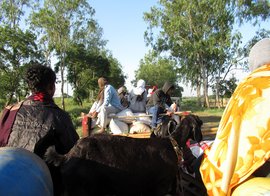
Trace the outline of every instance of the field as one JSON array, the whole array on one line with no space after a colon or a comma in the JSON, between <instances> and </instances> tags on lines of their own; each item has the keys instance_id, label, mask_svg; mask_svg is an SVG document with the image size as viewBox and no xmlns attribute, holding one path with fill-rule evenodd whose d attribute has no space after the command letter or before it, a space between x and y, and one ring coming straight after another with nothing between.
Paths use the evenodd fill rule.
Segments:
<instances>
[{"instance_id":1,"label":"field","mask_svg":"<svg viewBox=\"0 0 270 196\"><path fill-rule=\"evenodd\" d=\"M214 139L222 114L224 110L224 108L216 109L218 108L212 108L208 109L200 107L197 106L195 98L185 98L181 101L180 106L180 110L183 111L190 111L194 114L198 115L202 120L204 124L203 125L204 140L213 139ZM92 104L92 102L84 102L82 107L75 104L72 98L66 98L65 101L66 110L70 115L72 119L73 123L76 128L77 131L80 136L82 135L81 122L80 115L81 117L81 112L88 113L89 110ZM55 103L61 107L61 102L60 98L55 98Z\"/></svg>"}]
</instances>

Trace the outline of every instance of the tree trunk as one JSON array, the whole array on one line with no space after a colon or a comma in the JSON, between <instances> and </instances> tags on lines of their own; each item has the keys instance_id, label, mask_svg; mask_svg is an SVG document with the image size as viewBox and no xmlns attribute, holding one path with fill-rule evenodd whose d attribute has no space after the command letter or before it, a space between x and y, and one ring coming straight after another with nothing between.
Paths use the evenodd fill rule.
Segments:
<instances>
[{"instance_id":1,"label":"tree trunk","mask_svg":"<svg viewBox=\"0 0 270 196\"><path fill-rule=\"evenodd\" d=\"M197 97L197 104L200 108L202 106L201 103L201 87L200 83L197 83L196 89Z\"/></svg>"},{"instance_id":2,"label":"tree trunk","mask_svg":"<svg viewBox=\"0 0 270 196\"><path fill-rule=\"evenodd\" d=\"M65 83L64 78L64 59L62 55L61 56L60 68L61 76L61 91L62 97L61 99L62 109L65 110L64 94L64 81Z\"/></svg>"},{"instance_id":3,"label":"tree trunk","mask_svg":"<svg viewBox=\"0 0 270 196\"><path fill-rule=\"evenodd\" d=\"M78 96L77 95L76 99L80 106L82 107L83 106L82 99Z\"/></svg>"},{"instance_id":4,"label":"tree trunk","mask_svg":"<svg viewBox=\"0 0 270 196\"><path fill-rule=\"evenodd\" d=\"M219 92L219 87L220 77L216 77L216 107L220 108L221 106Z\"/></svg>"},{"instance_id":5,"label":"tree trunk","mask_svg":"<svg viewBox=\"0 0 270 196\"><path fill-rule=\"evenodd\" d=\"M202 69L203 85L203 89L204 101L204 105L208 108L210 108L210 106L208 94L208 81L206 73L206 69L204 69L206 68Z\"/></svg>"}]
</instances>

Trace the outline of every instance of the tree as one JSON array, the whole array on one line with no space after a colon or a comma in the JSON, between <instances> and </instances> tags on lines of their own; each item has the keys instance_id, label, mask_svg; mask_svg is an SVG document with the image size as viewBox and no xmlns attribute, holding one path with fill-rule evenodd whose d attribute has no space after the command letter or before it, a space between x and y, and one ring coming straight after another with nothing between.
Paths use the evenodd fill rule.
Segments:
<instances>
[{"instance_id":1,"label":"tree","mask_svg":"<svg viewBox=\"0 0 270 196\"><path fill-rule=\"evenodd\" d=\"M57 63L58 69L56 69L60 71L61 79L62 106L62 108L65 109L64 98L64 72L66 65L65 59L69 48L75 35L77 36L81 35L82 36L88 33L91 33L95 27L95 22L93 18L94 11L91 7L86 0L72 0L68 1L60 0L57 1L53 0L43 0L43 7L36 12L32 13L31 17L31 21L32 25L41 34L40 40L46 45L50 52L54 51L58 58L59 63Z\"/></svg>"},{"instance_id":2,"label":"tree","mask_svg":"<svg viewBox=\"0 0 270 196\"><path fill-rule=\"evenodd\" d=\"M0 85L1 93L3 97L6 101L6 105L10 103L14 95L19 101L25 88L25 87L22 81L23 77L22 73L24 72L25 67L37 61L41 62L42 57L35 43L35 35L28 31L24 32L18 28L16 29L6 26L0 28L0 72L1 76ZM27 92L24 92L24 97Z\"/></svg>"},{"instance_id":3,"label":"tree","mask_svg":"<svg viewBox=\"0 0 270 196\"><path fill-rule=\"evenodd\" d=\"M175 95L181 97L181 89L183 90L182 88L177 85L178 84L178 80L177 69L175 61L169 59L164 57L156 56L154 52L149 52L149 53L145 55L144 59L140 61L139 69L135 71L135 79L137 80L141 79L145 80L146 84L152 86L156 85L160 88L163 86L166 81L173 83L177 86L177 90Z\"/></svg>"},{"instance_id":4,"label":"tree","mask_svg":"<svg viewBox=\"0 0 270 196\"><path fill-rule=\"evenodd\" d=\"M101 56L86 49L83 44L75 45L67 52L66 60L68 73L67 71L67 79L71 84L73 88L74 92L73 91L75 101L82 105L82 100L89 97L90 92L95 89L97 89L96 86L97 80L99 76L110 72L109 67L109 61ZM93 92L92 95L93 97Z\"/></svg>"},{"instance_id":5,"label":"tree","mask_svg":"<svg viewBox=\"0 0 270 196\"><path fill-rule=\"evenodd\" d=\"M111 84L116 88L118 88L124 85L126 77L123 72L122 69L122 67L119 61L115 58L110 53L106 55L107 60L108 58L109 63L110 67L109 65L110 72L109 72L108 76L110 83Z\"/></svg>"},{"instance_id":6,"label":"tree","mask_svg":"<svg viewBox=\"0 0 270 196\"><path fill-rule=\"evenodd\" d=\"M233 1L211 0L190 1L174 0L171 1L159 0L159 6L152 7L150 12L144 14L144 20L149 23L148 29L145 33L146 43L151 45L156 52L169 54L178 61L179 73L183 82L190 82L192 86L197 89L198 105L199 103L201 85L203 88L204 100L207 107L209 107L208 92L208 88L210 81L215 81L215 78L220 76L228 71L232 67L227 65L230 63L234 66L238 63L236 59L242 59L235 56L234 52L239 50L239 46L241 35L233 32L233 27L241 14L245 17L244 20L250 20L254 18L269 15L269 3L265 1L262 3L254 3L250 1ZM243 12L244 10L240 9L244 4L250 12ZM261 8L264 12L260 12L257 8ZM157 34L155 28L159 30Z\"/></svg>"},{"instance_id":7,"label":"tree","mask_svg":"<svg viewBox=\"0 0 270 196\"><path fill-rule=\"evenodd\" d=\"M66 60L68 73L67 74L67 79L71 84L74 90L73 95L76 102L82 105L82 100L90 96L92 99L97 92L98 89L97 86L97 81L99 77L104 76L108 77L110 82L113 86L118 87L124 84L125 78L122 72L121 67L118 61L105 51L97 53L97 51L87 47L83 44L76 44L74 43L72 47L70 47L67 53Z\"/></svg>"},{"instance_id":8,"label":"tree","mask_svg":"<svg viewBox=\"0 0 270 196\"><path fill-rule=\"evenodd\" d=\"M15 96L17 100L20 100L21 96L26 96L27 90L24 85L22 81L22 73L26 66L36 61L40 61L41 57L39 50L35 42L36 38L34 34L28 30L24 32L19 26L21 21L24 16L24 8L28 7L35 2L34 1L28 0L2 0L0 3L0 65L0 73L1 77L0 84L1 95L1 99L5 100L5 105L10 104L11 100Z\"/></svg>"},{"instance_id":9,"label":"tree","mask_svg":"<svg viewBox=\"0 0 270 196\"><path fill-rule=\"evenodd\" d=\"M35 1L29 0L3 0L1 1L0 2L0 22L5 25L7 25L11 28L15 28L19 27L19 23L24 15L24 7L29 7L34 4Z\"/></svg>"},{"instance_id":10,"label":"tree","mask_svg":"<svg viewBox=\"0 0 270 196\"><path fill-rule=\"evenodd\" d=\"M237 86L237 80L234 75L228 80L219 80L221 79L217 77L217 81L215 85L212 86L212 90L215 94L216 96L221 97L221 102L219 98L216 98L216 106L219 108L223 106L223 98L230 98L232 95Z\"/></svg>"},{"instance_id":11,"label":"tree","mask_svg":"<svg viewBox=\"0 0 270 196\"><path fill-rule=\"evenodd\" d=\"M209 106L208 95L208 86L209 78L213 72L215 64L213 58L219 61L223 61L223 56L218 53L224 53L221 48L225 48L229 45L230 37L229 33L232 28L232 16L225 8L227 4L223 1L206 0L198 1L183 1L179 0L169 1L160 0L161 8L153 8L151 13L145 13L145 20L150 23L149 31L154 27L161 27L162 30L158 36L157 40L153 44L153 39L152 34L146 36L157 52L168 52L178 61L179 73L183 82L187 81L191 83L191 85L197 88L197 96L200 97L200 89L202 84L206 104Z\"/></svg>"}]
</instances>

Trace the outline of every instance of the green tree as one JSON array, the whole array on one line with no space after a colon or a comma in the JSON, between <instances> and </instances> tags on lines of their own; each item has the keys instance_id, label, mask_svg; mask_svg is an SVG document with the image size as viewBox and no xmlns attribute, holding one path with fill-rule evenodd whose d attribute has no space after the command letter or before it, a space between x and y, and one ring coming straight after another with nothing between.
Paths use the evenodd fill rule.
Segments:
<instances>
[{"instance_id":1,"label":"green tree","mask_svg":"<svg viewBox=\"0 0 270 196\"><path fill-rule=\"evenodd\" d=\"M98 78L102 76L108 77L110 82L113 86L118 87L125 83L125 78L122 72L120 63L118 61L105 51L97 53L96 50L92 50L92 48L88 48L83 44L72 44L74 45L68 49L66 61L68 73L67 74L67 79L71 84L74 90L73 95L76 102L82 105L82 100L88 98L93 99L98 91L97 82Z\"/></svg>"},{"instance_id":2,"label":"green tree","mask_svg":"<svg viewBox=\"0 0 270 196\"><path fill-rule=\"evenodd\" d=\"M178 85L178 80L177 69L175 61L171 60L167 58L158 56L153 52L149 52L149 53L145 55L144 59L140 61L139 69L135 71L135 77L136 81L140 79L141 79L145 80L146 84L152 86L156 85L160 88L163 86L166 81L172 82L173 83L177 86L177 90L175 96L177 96L181 97L183 89L183 88Z\"/></svg>"},{"instance_id":3,"label":"green tree","mask_svg":"<svg viewBox=\"0 0 270 196\"><path fill-rule=\"evenodd\" d=\"M183 82L187 81L191 83L192 86L197 88L197 96L200 97L200 90L202 85L206 105L209 106L208 93L208 86L209 78L215 69L214 56L216 61L224 61L224 55L217 55L220 53L224 54L222 48L228 47L231 39L230 34L230 29L232 29L232 15L226 9L226 2L222 1L207 0L195 1L184 1L178 0L170 1L160 0L160 7L154 7L151 12L145 14L145 20L149 22L149 32L154 27L159 27L162 29L158 36L157 40L152 41L153 39L152 34L146 34L146 39L152 44L154 49L159 52L168 52L178 61L179 73Z\"/></svg>"},{"instance_id":4,"label":"green tree","mask_svg":"<svg viewBox=\"0 0 270 196\"><path fill-rule=\"evenodd\" d=\"M59 62L57 65L60 72L61 78L62 107L65 110L64 97L64 73L66 66L66 61L65 63L66 56L73 39L80 35L83 36L83 34L91 33L95 27L95 23L92 17L94 13L93 9L86 0L71 0L67 1L63 0L44 0L42 7L37 10L39 11L31 13L31 23L32 25L40 35L40 39L47 48L49 52L54 52L56 55Z\"/></svg>"},{"instance_id":5,"label":"green tree","mask_svg":"<svg viewBox=\"0 0 270 196\"><path fill-rule=\"evenodd\" d=\"M14 96L18 100L20 100L22 94L25 96L27 92L24 85L22 81L22 73L26 65L30 64L36 61L41 57L35 43L36 37L28 30L24 32L20 27L20 23L24 17L24 9L30 8L30 5L34 4L34 1L28 0L2 0L0 3L0 25L1 23L0 32L0 76L1 74L0 86L2 103L9 104Z\"/></svg>"},{"instance_id":6,"label":"green tree","mask_svg":"<svg viewBox=\"0 0 270 196\"><path fill-rule=\"evenodd\" d=\"M25 86L22 81L23 73L26 66L40 60L42 56L41 55L35 43L35 35L28 31L24 32L18 28L17 29L8 27L9 26L0 27L0 73L1 75L0 86L2 98L5 98L7 104L9 104L14 96L18 99L19 101L23 93L24 97L27 92L23 92Z\"/></svg>"},{"instance_id":7,"label":"green tree","mask_svg":"<svg viewBox=\"0 0 270 196\"><path fill-rule=\"evenodd\" d=\"M201 88L203 89L204 101L209 108L208 91L209 83L228 71L232 67L227 64L235 65L238 63L237 59L242 59L236 55L239 50L239 46L241 39L241 34L233 32L233 27L237 21L241 24L242 21L249 21L256 18L269 15L269 4L266 0L261 3L250 1L234 1L212 0L189 1L175 0L171 1L159 0L159 6L152 7L150 12L144 14L145 21L149 23L147 31L145 33L146 42L151 45L156 52L161 53L165 52L177 60L179 69L179 73L183 82L190 82L192 86L197 89L197 95L199 105ZM241 9L244 4L248 12ZM240 20L240 16L245 17Z\"/></svg>"},{"instance_id":8,"label":"green tree","mask_svg":"<svg viewBox=\"0 0 270 196\"><path fill-rule=\"evenodd\" d=\"M122 67L119 61L115 58L110 54L110 53L106 55L107 60L108 59L110 67L109 65L110 73L104 76L107 76L109 78L110 84L111 84L117 89L122 86L124 85L126 77L123 72L122 69Z\"/></svg>"},{"instance_id":9,"label":"green tree","mask_svg":"<svg viewBox=\"0 0 270 196\"><path fill-rule=\"evenodd\" d=\"M83 44L76 44L68 50L66 60L68 73L67 71L67 79L71 84L73 88L74 92L73 91L75 101L81 105L82 105L82 100L88 98L90 93L93 99L94 93L97 88L97 80L100 75L104 75L110 72L109 67L109 63L108 59L104 58L101 56L96 54L91 51L87 50Z\"/></svg>"},{"instance_id":10,"label":"green tree","mask_svg":"<svg viewBox=\"0 0 270 196\"><path fill-rule=\"evenodd\" d=\"M23 12L24 8L30 8L31 5L35 4L35 1L29 0L1 0L0 3L0 23L6 25L7 25L11 28L15 28L19 27L19 24L25 13Z\"/></svg>"}]
</instances>

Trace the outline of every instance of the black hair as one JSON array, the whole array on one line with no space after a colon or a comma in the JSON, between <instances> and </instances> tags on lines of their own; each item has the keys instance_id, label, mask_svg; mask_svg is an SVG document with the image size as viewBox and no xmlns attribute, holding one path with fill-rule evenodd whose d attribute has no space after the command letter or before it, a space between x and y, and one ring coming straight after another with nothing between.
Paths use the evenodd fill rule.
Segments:
<instances>
[{"instance_id":1,"label":"black hair","mask_svg":"<svg viewBox=\"0 0 270 196\"><path fill-rule=\"evenodd\" d=\"M56 75L55 73L50 67L42 65L43 64L34 64L27 69L25 76L25 81L27 82L28 86L32 92L41 92L46 91L47 86L50 85L54 84L56 80Z\"/></svg>"}]
</instances>

